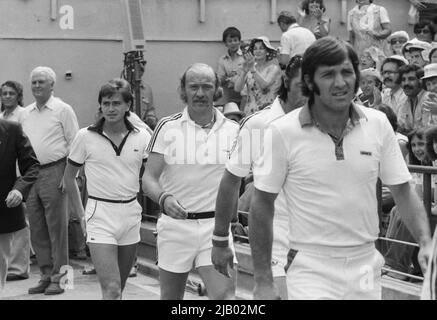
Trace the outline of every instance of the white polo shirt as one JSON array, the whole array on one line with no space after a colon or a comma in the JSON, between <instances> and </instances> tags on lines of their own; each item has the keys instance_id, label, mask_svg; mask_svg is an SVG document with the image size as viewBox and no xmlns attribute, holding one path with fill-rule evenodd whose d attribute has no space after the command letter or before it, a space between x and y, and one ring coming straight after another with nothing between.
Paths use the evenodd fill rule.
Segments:
<instances>
[{"instance_id":1,"label":"white polo shirt","mask_svg":"<svg viewBox=\"0 0 437 320\"><path fill-rule=\"evenodd\" d=\"M332 246L336 247L357 246L375 241L378 235L378 221L376 191L376 184L378 176L385 185L395 185L408 182L411 178L392 128L385 114L376 110L353 104L348 125L349 130L340 142L335 144L331 136L323 132L314 124L307 105L292 112L272 122L270 128L274 144L265 144L263 155L254 168L255 188L270 193L279 193L283 188L291 218L289 224L289 237L291 246L298 250L310 246Z\"/></svg>"},{"instance_id":2,"label":"white polo shirt","mask_svg":"<svg viewBox=\"0 0 437 320\"><path fill-rule=\"evenodd\" d=\"M186 107L183 112L161 119L155 130L148 148L149 153L154 152L164 155L165 165L160 178L160 184L165 191L174 195L184 208L190 212L199 212L214 211L220 181L224 171L225 165L237 135L239 127L237 123L224 117L221 112L215 111L216 121L209 132L199 126L190 118Z\"/></svg>"},{"instance_id":3,"label":"white polo shirt","mask_svg":"<svg viewBox=\"0 0 437 320\"><path fill-rule=\"evenodd\" d=\"M23 130L28 136L34 150L39 161L42 165L59 160L68 155L70 145L79 129L77 118L71 106L67 104L60 99L53 96L46 102L48 103L40 109L33 103L25 108L24 119L22 124Z\"/></svg>"},{"instance_id":4,"label":"white polo shirt","mask_svg":"<svg viewBox=\"0 0 437 320\"><path fill-rule=\"evenodd\" d=\"M126 122L129 132L125 137L119 146L114 145L104 133L103 128L104 119L100 119L96 124L80 130L73 141L68 159L69 163L76 166L80 166L85 164L85 174L87 178L87 187L89 195L100 198L114 200L129 200L136 196L140 188L139 181L140 168L143 162L147 157L146 149L151 137L146 130L139 130L128 121Z\"/></svg>"},{"instance_id":5,"label":"white polo shirt","mask_svg":"<svg viewBox=\"0 0 437 320\"><path fill-rule=\"evenodd\" d=\"M303 55L305 51L312 43L316 41L314 34L308 29L300 26L296 23L290 25L287 31L282 34L280 42L280 54L284 54L289 55L290 58L297 54Z\"/></svg>"},{"instance_id":6,"label":"white polo shirt","mask_svg":"<svg viewBox=\"0 0 437 320\"><path fill-rule=\"evenodd\" d=\"M262 150L264 131L272 121L284 115L285 114L280 102L279 97L278 97L273 101L272 105L244 119L241 124L239 133L234 148L226 165L226 169L235 176L244 177L248 175L252 167L253 162L260 157ZM280 221L288 222L288 217L285 197L282 191L275 200L275 213L274 217Z\"/></svg>"}]
</instances>

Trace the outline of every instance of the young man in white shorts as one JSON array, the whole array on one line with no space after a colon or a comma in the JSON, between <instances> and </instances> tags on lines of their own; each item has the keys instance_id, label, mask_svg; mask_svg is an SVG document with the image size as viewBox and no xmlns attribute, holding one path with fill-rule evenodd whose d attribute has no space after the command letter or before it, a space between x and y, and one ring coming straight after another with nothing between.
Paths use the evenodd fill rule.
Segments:
<instances>
[{"instance_id":1,"label":"young man in white shorts","mask_svg":"<svg viewBox=\"0 0 437 320\"><path fill-rule=\"evenodd\" d=\"M188 68L181 78L180 91L181 100L187 105L183 111L160 121L155 130L148 148L149 157L143 178L143 189L150 198L161 205L162 214L157 223L158 236L157 240L159 273L161 289L161 299L168 300L183 299L186 281L193 264L206 286L208 297L212 299L233 299L235 289L233 279L226 277L215 270L211 261L211 252L213 235L215 202L219 183L229 153L238 131L238 124L226 118L213 107L213 101L220 99L221 93L218 77L210 66L203 64L195 64Z\"/></svg>"},{"instance_id":2,"label":"young man in white shorts","mask_svg":"<svg viewBox=\"0 0 437 320\"><path fill-rule=\"evenodd\" d=\"M101 286L103 299L121 299L124 287L135 257L137 245L140 240L141 213L142 209L137 200L137 194L140 188L139 183L140 170L147 157L146 149L150 139L150 134L145 130L140 130L131 124L127 118L133 97L129 83L122 79L114 79L103 85L99 93L98 101L101 109L103 117L93 125L80 130L74 139L68 159L68 164L65 171L64 180L66 189L72 197L80 197L75 180L76 175L81 166L85 165L85 174L87 178L87 187L89 195L85 213L87 236L87 242L89 246L92 260L96 270ZM77 208L78 212L83 212L83 208Z\"/></svg>"},{"instance_id":3,"label":"young man in white shorts","mask_svg":"<svg viewBox=\"0 0 437 320\"><path fill-rule=\"evenodd\" d=\"M269 123L289 112L301 106L307 101L301 92L301 67L302 55L295 55L289 62L284 72L282 85L272 105L244 119L240 129L236 144L226 165L226 169L222 178L217 198L214 235L220 237L228 236L229 225L236 209L234 205L238 200L238 196L241 179L249 175L253 162L260 156L263 140L263 134ZM285 198L282 193L275 201L275 213L273 226L272 270L276 285L282 300L287 298L285 266L287 261L288 245L288 216ZM215 241L212 252L212 261L216 269L223 274L228 275L228 265L232 267L233 263L233 252L226 241Z\"/></svg>"}]
</instances>

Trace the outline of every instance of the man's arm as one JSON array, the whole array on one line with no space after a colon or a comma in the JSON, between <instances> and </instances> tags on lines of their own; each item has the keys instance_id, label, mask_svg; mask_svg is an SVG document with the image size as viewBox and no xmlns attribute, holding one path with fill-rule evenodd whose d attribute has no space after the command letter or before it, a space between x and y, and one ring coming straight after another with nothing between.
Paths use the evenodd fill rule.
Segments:
<instances>
[{"instance_id":1,"label":"man's arm","mask_svg":"<svg viewBox=\"0 0 437 320\"><path fill-rule=\"evenodd\" d=\"M231 173L226 169L221 180L216 202L215 219L215 225L213 235L216 236L229 238L229 229L232 218L237 211L238 203L238 197L241 180L241 178ZM233 269L233 253L229 245L228 240L224 240L222 241L213 241L213 246L211 255L211 259L214 266L219 272L228 277L230 277L227 267L228 265Z\"/></svg>"},{"instance_id":2,"label":"man's arm","mask_svg":"<svg viewBox=\"0 0 437 320\"><path fill-rule=\"evenodd\" d=\"M279 64L282 66L287 66L288 62L289 62L290 58L288 54L280 54L279 59Z\"/></svg>"},{"instance_id":3,"label":"man's arm","mask_svg":"<svg viewBox=\"0 0 437 320\"><path fill-rule=\"evenodd\" d=\"M76 181L76 177L82 165L74 165L70 162L68 162L64 172L63 180L63 184L66 192L68 196L69 202L73 205L73 209L76 213L80 220L81 225L83 233L87 232L86 231L85 222L85 216L83 207L78 186Z\"/></svg>"},{"instance_id":4,"label":"man's arm","mask_svg":"<svg viewBox=\"0 0 437 320\"><path fill-rule=\"evenodd\" d=\"M161 186L159 182L159 179L165 166L165 162L164 155L154 152L152 152L149 156L147 161L142 179L143 190L148 197L160 205L161 209L166 214L176 219L186 219L186 212L174 196L166 192Z\"/></svg>"},{"instance_id":5,"label":"man's arm","mask_svg":"<svg viewBox=\"0 0 437 320\"><path fill-rule=\"evenodd\" d=\"M430 245L431 241L429 221L423 205L414 191L408 182L397 185L390 185L389 187L396 204L402 220L420 246L418 260L424 273L426 272L427 265L431 250Z\"/></svg>"},{"instance_id":6,"label":"man's arm","mask_svg":"<svg viewBox=\"0 0 437 320\"><path fill-rule=\"evenodd\" d=\"M254 299L278 299L278 295L276 290L274 284L271 266L272 247L273 235L273 226L274 204L277 194L261 191L255 188L254 194L252 199L249 216L249 235L254 271L255 286L254 291Z\"/></svg>"}]
</instances>

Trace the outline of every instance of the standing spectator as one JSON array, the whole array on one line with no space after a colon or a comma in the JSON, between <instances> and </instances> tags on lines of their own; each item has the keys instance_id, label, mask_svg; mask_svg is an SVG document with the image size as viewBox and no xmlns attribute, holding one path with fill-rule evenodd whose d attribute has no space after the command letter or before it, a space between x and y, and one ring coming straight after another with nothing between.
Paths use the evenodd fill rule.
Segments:
<instances>
[{"instance_id":1,"label":"standing spectator","mask_svg":"<svg viewBox=\"0 0 437 320\"><path fill-rule=\"evenodd\" d=\"M0 187L0 284L0 290L3 288L7 275L11 249L19 230L26 228L26 222L23 209L22 201L26 199L32 186L38 177L38 171L39 163L34 152L29 140L23 132L20 124L13 122L0 119L0 178L1 182ZM16 169L17 160L20 171L23 174L17 180Z\"/></svg>"},{"instance_id":2,"label":"standing spectator","mask_svg":"<svg viewBox=\"0 0 437 320\"><path fill-rule=\"evenodd\" d=\"M297 54L302 55L305 51L316 39L313 33L309 29L299 26L295 17L288 11L281 11L277 19L277 22L280 28L283 33L281 37L280 44L280 54L279 61L281 68L285 68L291 58Z\"/></svg>"},{"instance_id":3,"label":"standing spectator","mask_svg":"<svg viewBox=\"0 0 437 320\"><path fill-rule=\"evenodd\" d=\"M414 64L404 66L399 69L399 73L401 80L401 85L404 92L408 99L403 105L401 105L398 113L398 117L400 132L407 135L414 129L425 128L429 127L432 123L432 119L431 115L437 112L437 104L428 105L425 109L424 104L431 99L430 92L424 90L421 79L423 76L423 69Z\"/></svg>"},{"instance_id":4,"label":"standing spectator","mask_svg":"<svg viewBox=\"0 0 437 320\"><path fill-rule=\"evenodd\" d=\"M245 53L243 66L235 83L235 90L247 96L247 100L244 111L245 115L250 115L272 103L281 84L281 71L276 61L276 50L270 43L267 37L263 36L252 39L247 55Z\"/></svg>"},{"instance_id":5,"label":"standing spectator","mask_svg":"<svg viewBox=\"0 0 437 320\"><path fill-rule=\"evenodd\" d=\"M389 43L389 52L388 56L395 55L402 55L402 46L407 42L410 40L407 32L400 30L402 31L397 31L393 33L387 38L387 42Z\"/></svg>"},{"instance_id":6,"label":"standing spectator","mask_svg":"<svg viewBox=\"0 0 437 320\"><path fill-rule=\"evenodd\" d=\"M213 235L215 202L221 176L239 126L233 121L227 119L213 107L213 101L220 98L219 80L213 69L208 65L197 63L188 68L181 78L180 89L181 100L187 105L182 112L163 119L159 122L148 147L149 156L142 182L144 190L151 199L160 204L162 212L157 224L158 237L157 242L159 274L162 300L183 299L187 276L194 265L206 286L209 299L232 299L235 294L234 279L225 277L215 270L211 261L211 248L215 239Z\"/></svg>"},{"instance_id":7,"label":"standing spectator","mask_svg":"<svg viewBox=\"0 0 437 320\"><path fill-rule=\"evenodd\" d=\"M34 149L41 166L38 178L28 197L27 204L31 234L31 240L41 273L41 278L38 285L29 289L29 294L43 293L47 295L58 294L65 292L58 284L62 276L59 271L61 267L68 264L68 225L67 196L64 192L63 181L63 176L70 145L79 129L77 119L72 107L53 95L53 89L56 82L56 74L50 67L37 67L30 73L32 93L36 101L27 107L23 127L24 131L28 136Z\"/></svg>"},{"instance_id":8,"label":"standing spectator","mask_svg":"<svg viewBox=\"0 0 437 320\"><path fill-rule=\"evenodd\" d=\"M150 137L147 131L137 129L127 118L133 102L133 97L129 83L122 79L114 79L101 87L98 98L103 117L94 125L80 130L72 145L65 174L65 185L70 197L75 199L74 203L80 203L79 194L75 180L80 167L85 166L85 173L87 177L88 201L86 209L87 228L87 241L89 245L92 259L101 285L103 299L121 299L123 290L128 276L134 261L137 245L140 240L141 208L137 201L137 194L140 188L139 181L141 167L147 156L146 150ZM81 212L82 207L76 209Z\"/></svg>"},{"instance_id":9,"label":"standing spectator","mask_svg":"<svg viewBox=\"0 0 437 320\"><path fill-rule=\"evenodd\" d=\"M244 62L243 52L240 48L241 40L241 33L236 27L229 27L223 31L222 40L227 49L226 54L219 58L217 71L223 90L223 96L217 104L219 105L223 105L229 102L235 102L240 108L241 96L239 92L235 91L235 82L238 77L238 73L241 69Z\"/></svg>"},{"instance_id":10,"label":"standing spectator","mask_svg":"<svg viewBox=\"0 0 437 320\"><path fill-rule=\"evenodd\" d=\"M417 9L418 16L419 20L418 22L427 21L432 21L437 15L437 0L409 0L409 1L413 7Z\"/></svg>"},{"instance_id":11,"label":"standing spectator","mask_svg":"<svg viewBox=\"0 0 437 320\"><path fill-rule=\"evenodd\" d=\"M349 33L349 40L359 54L361 52L367 47L374 46L384 51L384 41L391 33L391 29L390 20L386 9L381 6L373 4L373 0L356 0L357 5L348 13L347 26Z\"/></svg>"},{"instance_id":12,"label":"standing spectator","mask_svg":"<svg viewBox=\"0 0 437 320\"><path fill-rule=\"evenodd\" d=\"M408 62L403 56L394 55L390 57L385 59L382 64L381 69L383 84L385 87L382 92L382 103L387 105L392 108L397 116L399 111L400 106L406 102L407 98L401 86L401 79L399 73L399 68L403 66L408 64Z\"/></svg>"},{"instance_id":13,"label":"standing spectator","mask_svg":"<svg viewBox=\"0 0 437 320\"><path fill-rule=\"evenodd\" d=\"M14 233L14 240L12 243L11 253L9 263L7 281L21 280L29 278L30 252L30 231L27 216L26 219L26 227ZM20 83L13 81L7 81L1 85L1 99L2 111L0 114L0 119L22 123L25 109L22 107L23 103L23 88ZM17 176L21 176L19 170L17 170ZM23 210L25 213L25 207L23 204Z\"/></svg>"},{"instance_id":14,"label":"standing spectator","mask_svg":"<svg viewBox=\"0 0 437 320\"><path fill-rule=\"evenodd\" d=\"M272 221L274 212L274 201L280 191L284 192L289 212L289 248L287 268L288 299L381 299L381 270L384 260L375 247L378 231L376 185L378 177L388 185L397 203L404 221L410 225L414 235L421 247L419 260L425 271L430 249L430 233L425 210L409 184L411 177L404 161L393 131L385 115L378 111L351 103L358 88L359 75L357 54L349 44L331 37L325 37L316 41L304 54L302 65L303 92L309 99L308 104L283 116L270 124L271 139L274 143L266 143L260 160L254 165L254 182L255 188L249 216L249 234L253 260L255 284L254 299L269 299L277 297L271 270ZM367 267L367 277L363 275L363 266Z\"/></svg>"},{"instance_id":15,"label":"standing spectator","mask_svg":"<svg viewBox=\"0 0 437 320\"><path fill-rule=\"evenodd\" d=\"M316 38L317 39L329 35L330 29L330 24L331 20L326 14L326 9L323 3L323 0L303 0L301 7L301 14L299 18L299 25L312 31Z\"/></svg>"}]
</instances>

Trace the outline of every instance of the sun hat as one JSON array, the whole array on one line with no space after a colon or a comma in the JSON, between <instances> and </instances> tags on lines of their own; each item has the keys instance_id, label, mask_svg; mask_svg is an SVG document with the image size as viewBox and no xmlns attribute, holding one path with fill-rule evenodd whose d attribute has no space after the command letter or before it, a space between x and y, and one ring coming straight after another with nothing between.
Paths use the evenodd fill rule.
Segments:
<instances>
[{"instance_id":1,"label":"sun hat","mask_svg":"<svg viewBox=\"0 0 437 320\"><path fill-rule=\"evenodd\" d=\"M420 79L426 79L434 77L437 77L437 63L431 63L433 64L429 64L424 67L424 76Z\"/></svg>"},{"instance_id":2,"label":"sun hat","mask_svg":"<svg viewBox=\"0 0 437 320\"><path fill-rule=\"evenodd\" d=\"M389 42L394 38L405 38L408 43L409 39L410 41L408 33L405 31L401 30L393 33L387 38L388 43Z\"/></svg>"},{"instance_id":3,"label":"sun hat","mask_svg":"<svg viewBox=\"0 0 437 320\"><path fill-rule=\"evenodd\" d=\"M238 106L235 102L229 102L225 104L223 108L223 112L224 116L235 114L237 115L244 116L244 112L241 111Z\"/></svg>"},{"instance_id":4,"label":"sun hat","mask_svg":"<svg viewBox=\"0 0 437 320\"><path fill-rule=\"evenodd\" d=\"M276 51L276 50L271 44L269 40L266 36L260 36L255 38L251 41L260 40L264 43L264 44L266 48Z\"/></svg>"},{"instance_id":5,"label":"sun hat","mask_svg":"<svg viewBox=\"0 0 437 320\"><path fill-rule=\"evenodd\" d=\"M360 75L361 77L372 76L377 79L381 82L382 82L381 76L379 72L376 69L372 68L368 68L360 71Z\"/></svg>"}]
</instances>

